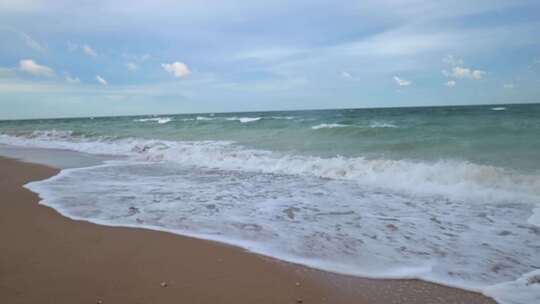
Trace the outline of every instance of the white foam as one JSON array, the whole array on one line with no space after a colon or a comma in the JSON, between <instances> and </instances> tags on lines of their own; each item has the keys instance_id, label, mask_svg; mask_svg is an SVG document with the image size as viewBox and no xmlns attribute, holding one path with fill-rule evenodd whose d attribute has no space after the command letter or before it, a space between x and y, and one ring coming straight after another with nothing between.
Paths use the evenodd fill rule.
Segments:
<instances>
[{"instance_id":1,"label":"white foam","mask_svg":"<svg viewBox=\"0 0 540 304\"><path fill-rule=\"evenodd\" d=\"M377 121L372 121L369 125L370 128L398 128L398 126L394 124L389 122Z\"/></svg>"},{"instance_id":2,"label":"white foam","mask_svg":"<svg viewBox=\"0 0 540 304\"><path fill-rule=\"evenodd\" d=\"M214 118L210 117L201 116L197 116L196 119L196 120L201 121L207 121L214 120Z\"/></svg>"},{"instance_id":3,"label":"white foam","mask_svg":"<svg viewBox=\"0 0 540 304\"><path fill-rule=\"evenodd\" d=\"M492 290L500 289L502 284L515 281L519 274L529 272L539 259L535 254L540 243L535 230L525 224L529 204L518 201L488 201L482 204L468 200L454 200L443 196L415 195L360 185L353 181L303 176L216 170L197 167L183 166L169 162L116 162L89 168L64 170L57 176L45 181L29 183L26 187L40 194L44 203L71 218L89 220L95 223L116 226L141 227L160 230L233 244L255 252L329 271L374 278L419 278L443 284L486 293L498 297ZM500 303L532 303L520 302L520 298L531 298L532 289L526 289L527 295L509 294ZM510 297L519 302L510 302Z\"/></svg>"},{"instance_id":4,"label":"white foam","mask_svg":"<svg viewBox=\"0 0 540 304\"><path fill-rule=\"evenodd\" d=\"M291 120L295 118L294 116L273 116L270 118L274 119L279 120Z\"/></svg>"},{"instance_id":5,"label":"white foam","mask_svg":"<svg viewBox=\"0 0 540 304\"><path fill-rule=\"evenodd\" d=\"M281 153L262 150L249 149L226 141L171 141L130 138L119 139L109 138L89 138L73 136L71 131L37 131L27 136L18 136L0 135L0 143L19 146L65 149L94 154L131 156L135 160L167 160L186 165L211 167L226 170L302 175L328 178L353 180L362 184L389 188L414 193L443 195L457 199L473 199L480 202L492 200L512 200L518 198L530 201L540 197L540 176L521 174L506 169L460 161L419 162L404 160L378 159L368 159L361 157L337 157L325 158Z\"/></svg>"},{"instance_id":6,"label":"white foam","mask_svg":"<svg viewBox=\"0 0 540 304\"><path fill-rule=\"evenodd\" d=\"M242 123L248 123L258 121L262 119L262 117L229 117L224 119L231 121L238 121Z\"/></svg>"},{"instance_id":7,"label":"white foam","mask_svg":"<svg viewBox=\"0 0 540 304\"><path fill-rule=\"evenodd\" d=\"M334 123L326 124L328 123L324 123L310 127L314 130L323 129L340 128L349 127L350 125Z\"/></svg>"},{"instance_id":8,"label":"white foam","mask_svg":"<svg viewBox=\"0 0 540 304\"><path fill-rule=\"evenodd\" d=\"M140 122L156 122L160 124L165 124L173 120L172 118L168 117L155 117L151 118L147 118L137 119L133 121Z\"/></svg>"},{"instance_id":9,"label":"white foam","mask_svg":"<svg viewBox=\"0 0 540 304\"><path fill-rule=\"evenodd\" d=\"M508 108L504 107L494 107L492 108L491 109L491 110L496 111L504 111Z\"/></svg>"},{"instance_id":10,"label":"white foam","mask_svg":"<svg viewBox=\"0 0 540 304\"><path fill-rule=\"evenodd\" d=\"M484 291L485 294L494 298L500 303L511 304L525 304L540 303L540 269L538 269L523 275L514 281L506 282L487 287Z\"/></svg>"},{"instance_id":11,"label":"white foam","mask_svg":"<svg viewBox=\"0 0 540 304\"><path fill-rule=\"evenodd\" d=\"M538 207L533 209L533 215L528 219L528 223L532 225L534 225L540 227L540 206Z\"/></svg>"}]
</instances>

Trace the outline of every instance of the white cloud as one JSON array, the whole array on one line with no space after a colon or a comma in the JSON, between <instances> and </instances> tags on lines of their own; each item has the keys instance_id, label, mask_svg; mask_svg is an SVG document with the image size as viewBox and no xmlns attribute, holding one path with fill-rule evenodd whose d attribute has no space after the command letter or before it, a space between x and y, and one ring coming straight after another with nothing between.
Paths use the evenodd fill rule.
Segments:
<instances>
[{"instance_id":1,"label":"white cloud","mask_svg":"<svg viewBox=\"0 0 540 304\"><path fill-rule=\"evenodd\" d=\"M459 79L469 79L478 80L483 78L486 74L486 72L481 70L475 70L463 67L457 66L453 67L451 71L443 70L442 73L447 77L449 77Z\"/></svg>"},{"instance_id":2,"label":"white cloud","mask_svg":"<svg viewBox=\"0 0 540 304\"><path fill-rule=\"evenodd\" d=\"M411 85L412 82L404 79L399 78L398 76L394 76L394 79L399 86L401 87L405 87Z\"/></svg>"},{"instance_id":3,"label":"white cloud","mask_svg":"<svg viewBox=\"0 0 540 304\"><path fill-rule=\"evenodd\" d=\"M447 81L445 84L447 87L454 87L456 85L456 81L452 80Z\"/></svg>"},{"instance_id":4,"label":"white cloud","mask_svg":"<svg viewBox=\"0 0 540 304\"><path fill-rule=\"evenodd\" d=\"M98 55L97 51L95 51L92 47L87 44L80 45L75 43L69 42L68 43L68 51L71 52L77 51L80 50L85 54L92 57L97 57Z\"/></svg>"},{"instance_id":5,"label":"white cloud","mask_svg":"<svg viewBox=\"0 0 540 304\"><path fill-rule=\"evenodd\" d=\"M348 79L352 79L354 78L350 73L346 71L342 71L341 74L342 77Z\"/></svg>"},{"instance_id":6,"label":"white cloud","mask_svg":"<svg viewBox=\"0 0 540 304\"><path fill-rule=\"evenodd\" d=\"M126 68L130 71L135 71L139 68L138 67L135 63L129 62L130 63L126 63Z\"/></svg>"},{"instance_id":7,"label":"white cloud","mask_svg":"<svg viewBox=\"0 0 540 304\"><path fill-rule=\"evenodd\" d=\"M512 83L507 83L509 84L505 84L502 86L506 89L512 89L516 88L516 85Z\"/></svg>"},{"instance_id":8,"label":"white cloud","mask_svg":"<svg viewBox=\"0 0 540 304\"><path fill-rule=\"evenodd\" d=\"M88 45L86 44L82 46L82 48L83 52L89 56L93 57L97 57L98 55L96 51Z\"/></svg>"},{"instance_id":9,"label":"white cloud","mask_svg":"<svg viewBox=\"0 0 540 304\"><path fill-rule=\"evenodd\" d=\"M80 79L77 77L71 77L68 73L65 77L66 82L74 84L76 83L80 83Z\"/></svg>"},{"instance_id":10,"label":"white cloud","mask_svg":"<svg viewBox=\"0 0 540 304\"><path fill-rule=\"evenodd\" d=\"M40 65L29 59L19 60L19 70L23 71L23 72L31 74L35 76L51 77L55 75L55 74L54 70L46 66Z\"/></svg>"},{"instance_id":11,"label":"white cloud","mask_svg":"<svg viewBox=\"0 0 540 304\"><path fill-rule=\"evenodd\" d=\"M28 47L32 48L32 49L40 52L44 52L45 50L45 48L30 36L23 32L19 32L19 34L21 38Z\"/></svg>"},{"instance_id":12,"label":"white cloud","mask_svg":"<svg viewBox=\"0 0 540 304\"><path fill-rule=\"evenodd\" d=\"M443 57L443 62L449 65L454 66L459 66L463 65L464 62L463 61L461 58L454 57L453 55L447 55L444 59Z\"/></svg>"},{"instance_id":13,"label":"white cloud","mask_svg":"<svg viewBox=\"0 0 540 304\"><path fill-rule=\"evenodd\" d=\"M97 74L96 79L101 85L106 86L108 85L108 82L103 78L100 76L98 75Z\"/></svg>"},{"instance_id":14,"label":"white cloud","mask_svg":"<svg viewBox=\"0 0 540 304\"><path fill-rule=\"evenodd\" d=\"M0 31L6 31L11 32L19 36L19 37L26 45L27 46L32 49L39 52L45 52L46 48L29 35L22 31L20 31L11 27L4 26L0 26Z\"/></svg>"},{"instance_id":15,"label":"white cloud","mask_svg":"<svg viewBox=\"0 0 540 304\"><path fill-rule=\"evenodd\" d=\"M177 78L181 78L186 76L190 74L190 70L188 68L186 64L178 61L170 64L162 64L163 69Z\"/></svg>"}]
</instances>

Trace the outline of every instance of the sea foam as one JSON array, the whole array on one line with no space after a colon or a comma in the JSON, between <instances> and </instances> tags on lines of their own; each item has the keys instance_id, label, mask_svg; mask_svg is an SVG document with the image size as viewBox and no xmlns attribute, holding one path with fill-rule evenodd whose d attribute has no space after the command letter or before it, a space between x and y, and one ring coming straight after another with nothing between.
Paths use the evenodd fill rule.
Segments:
<instances>
[{"instance_id":1,"label":"sea foam","mask_svg":"<svg viewBox=\"0 0 540 304\"><path fill-rule=\"evenodd\" d=\"M154 117L150 118L147 118L137 119L133 121L140 122L156 122L160 124L165 124L173 120L172 118L168 117Z\"/></svg>"},{"instance_id":2,"label":"sea foam","mask_svg":"<svg viewBox=\"0 0 540 304\"><path fill-rule=\"evenodd\" d=\"M323 123L321 124L310 127L314 130L323 129L341 128L348 127L349 127L349 125L334 123Z\"/></svg>"}]
</instances>

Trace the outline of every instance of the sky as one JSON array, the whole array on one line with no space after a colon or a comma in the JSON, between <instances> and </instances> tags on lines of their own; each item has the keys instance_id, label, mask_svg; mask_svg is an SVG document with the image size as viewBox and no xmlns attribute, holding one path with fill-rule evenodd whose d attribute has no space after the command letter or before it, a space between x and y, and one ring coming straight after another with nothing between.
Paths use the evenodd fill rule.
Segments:
<instances>
[{"instance_id":1,"label":"sky","mask_svg":"<svg viewBox=\"0 0 540 304\"><path fill-rule=\"evenodd\" d=\"M339 0L251 1L229 0L78 1L0 0L0 119L209 112L448 105L540 102L540 0L456 0L452 1L402 0L343 1Z\"/></svg>"}]
</instances>

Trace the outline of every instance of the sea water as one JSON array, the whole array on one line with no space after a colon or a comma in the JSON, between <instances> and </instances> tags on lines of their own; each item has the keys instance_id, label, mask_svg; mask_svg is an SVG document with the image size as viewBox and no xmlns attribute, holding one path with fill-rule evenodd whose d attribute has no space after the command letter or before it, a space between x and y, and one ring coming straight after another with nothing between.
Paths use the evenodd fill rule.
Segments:
<instances>
[{"instance_id":1,"label":"sea water","mask_svg":"<svg viewBox=\"0 0 540 304\"><path fill-rule=\"evenodd\" d=\"M106 225L143 227L229 243L259 253L329 271L376 278L416 278L481 292L503 303L540 303L540 119L540 105L371 109L201 114L7 121L0 122L0 143L12 146L70 150L115 158L98 165L66 169L48 180L30 183L26 186L40 195L42 202L69 217Z\"/></svg>"}]
</instances>

